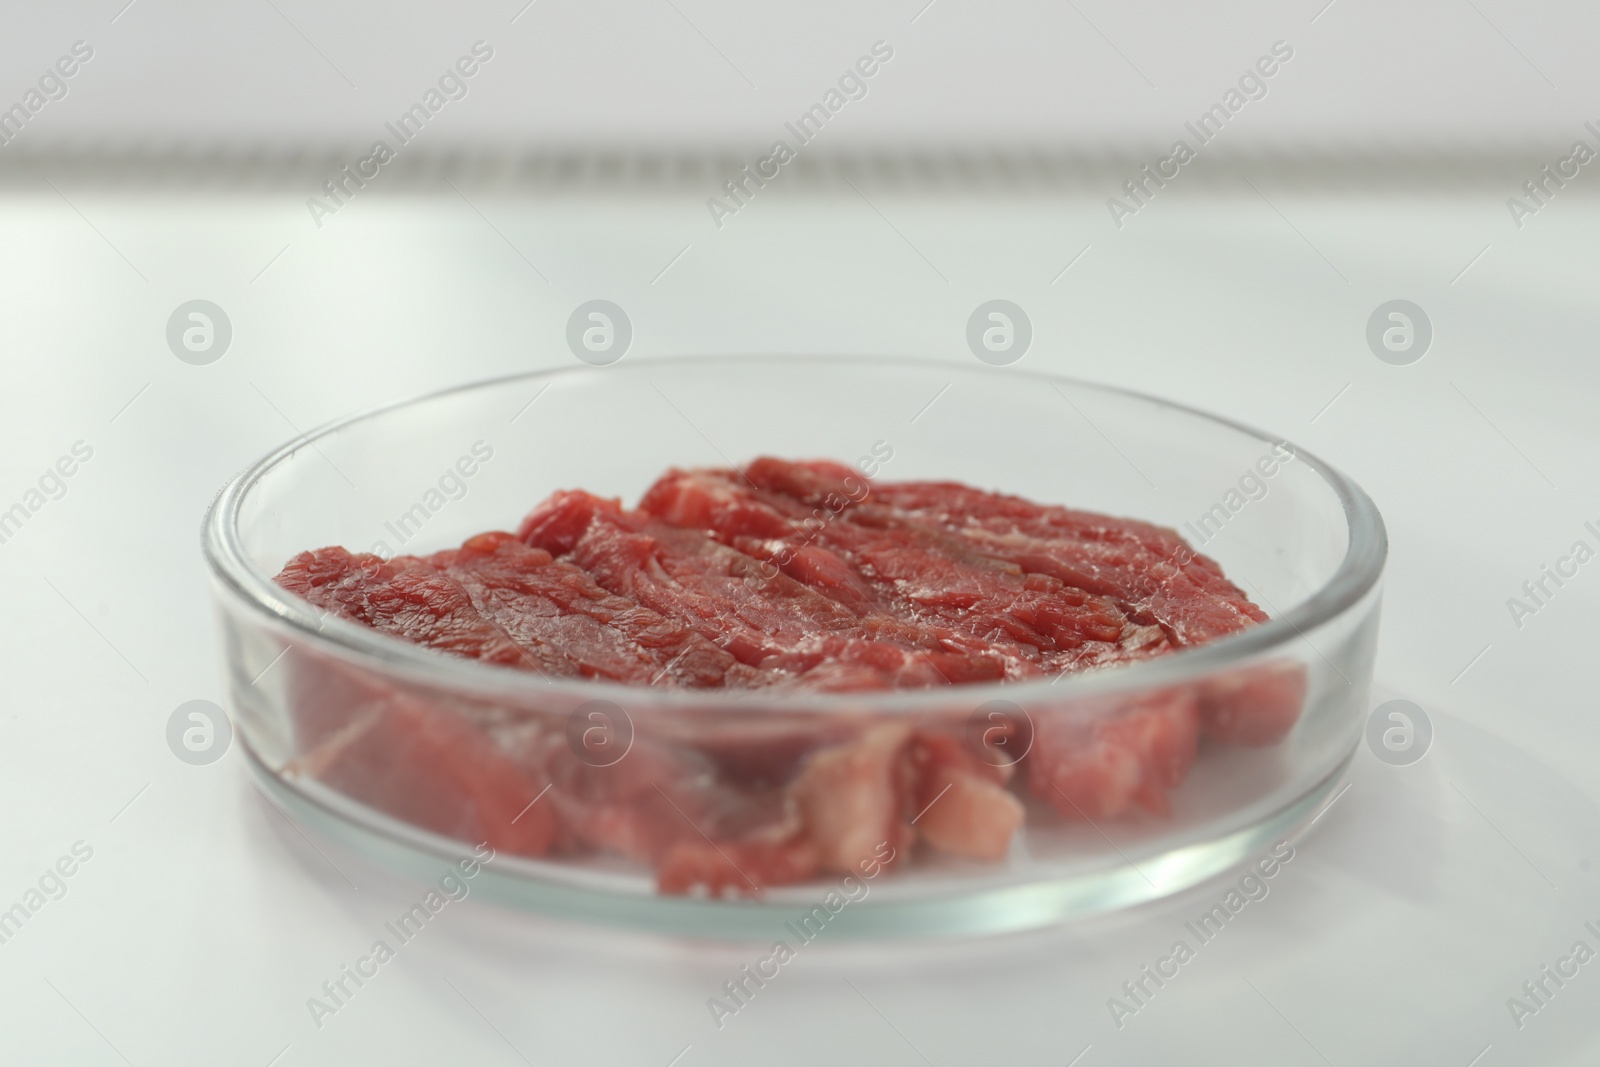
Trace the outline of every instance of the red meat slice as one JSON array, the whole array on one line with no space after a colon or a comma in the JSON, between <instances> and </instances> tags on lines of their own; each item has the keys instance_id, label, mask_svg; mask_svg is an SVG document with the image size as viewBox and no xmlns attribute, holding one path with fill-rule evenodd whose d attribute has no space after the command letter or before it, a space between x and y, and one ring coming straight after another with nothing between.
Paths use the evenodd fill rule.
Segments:
<instances>
[{"instance_id":1,"label":"red meat slice","mask_svg":"<svg viewBox=\"0 0 1600 1067\"><path fill-rule=\"evenodd\" d=\"M667 681L681 685L711 687L725 684L731 671L737 684L752 684L752 674L694 631L601 588L579 568L552 559L549 553L528 547L507 532L474 536L464 546L425 558L402 556L390 560L333 547L302 554L289 562L277 579L280 585L328 611L431 648L556 677L586 677L646 685Z\"/></svg>"},{"instance_id":2,"label":"red meat slice","mask_svg":"<svg viewBox=\"0 0 1600 1067\"><path fill-rule=\"evenodd\" d=\"M993 861L1004 857L1013 836L1024 820L1024 806L1004 787L1014 769L1008 764L981 760L955 730L919 729L912 741L908 756L915 785L913 822L921 837L942 851L970 858Z\"/></svg>"},{"instance_id":3,"label":"red meat slice","mask_svg":"<svg viewBox=\"0 0 1600 1067\"><path fill-rule=\"evenodd\" d=\"M856 739L815 752L790 788L809 836L818 848L818 867L831 872L854 873L887 847L898 857L915 836L905 811L911 788L905 773L905 750L912 728L905 723L889 722L867 727Z\"/></svg>"},{"instance_id":4,"label":"red meat slice","mask_svg":"<svg viewBox=\"0 0 1600 1067\"><path fill-rule=\"evenodd\" d=\"M1139 696L1121 704L1108 699L1035 715L1033 748L1024 762L1031 791L1068 817L1095 820L1123 815L1138 807L1160 816L1170 813L1169 792L1181 783L1196 755L1200 711L1194 693L1186 688Z\"/></svg>"},{"instance_id":5,"label":"red meat slice","mask_svg":"<svg viewBox=\"0 0 1600 1067\"><path fill-rule=\"evenodd\" d=\"M465 657L513 667L561 673L559 661L538 661L477 611L466 591L455 581L415 557L400 557L387 562L372 554L353 554L334 546L300 554L289 561L275 581L324 611L356 621L373 629Z\"/></svg>"},{"instance_id":6,"label":"red meat slice","mask_svg":"<svg viewBox=\"0 0 1600 1067\"><path fill-rule=\"evenodd\" d=\"M780 574L769 577L759 562L696 531L680 529L581 491L556 493L523 521L520 537L582 568L601 586L700 631L741 662L810 689L847 690L912 687L999 679L1002 666L996 657L943 647L938 635L870 608L850 608Z\"/></svg>"},{"instance_id":7,"label":"red meat slice","mask_svg":"<svg viewBox=\"0 0 1600 1067\"><path fill-rule=\"evenodd\" d=\"M551 809L534 803L543 788L541 780L504 756L467 718L436 708L426 700L354 677L348 668L326 662L300 658L295 664L296 718L302 755L290 765L290 773L309 775L350 797L398 819L472 844L486 842L500 852L535 857L548 853L558 829Z\"/></svg>"},{"instance_id":8,"label":"red meat slice","mask_svg":"<svg viewBox=\"0 0 1600 1067\"><path fill-rule=\"evenodd\" d=\"M626 755L608 766L595 766L576 759L563 732L538 723L524 722L490 727L498 746L532 774L549 780L552 787L540 804L550 804L563 830L559 850L582 853L598 851L618 855L655 868L663 892L686 892L699 886L712 894L755 894L768 887L810 877L816 870L815 850L804 837L798 808L782 789L758 784L742 786L718 780L710 759L690 749L639 735Z\"/></svg>"},{"instance_id":9,"label":"red meat slice","mask_svg":"<svg viewBox=\"0 0 1600 1067\"><path fill-rule=\"evenodd\" d=\"M538 650L541 661L566 658L580 675L644 685L665 683L698 688L758 684L756 675L692 629L599 586L590 575L507 533L488 533L470 539L458 550L438 553L429 560L459 582L471 597L475 607L524 648Z\"/></svg>"},{"instance_id":10,"label":"red meat slice","mask_svg":"<svg viewBox=\"0 0 1600 1067\"><path fill-rule=\"evenodd\" d=\"M1067 587L1048 575L1025 575L1018 566L973 552L955 538L898 522L892 512L869 503L847 504L849 487L864 485L844 468L801 467L772 460L758 460L743 474L730 471L671 471L647 490L640 509L677 526L705 530L720 541L766 562L845 605L860 605L939 630L958 648L1002 656L1008 677L1018 678L1146 654L1163 641L1159 633L1132 625L1111 600Z\"/></svg>"},{"instance_id":11,"label":"red meat slice","mask_svg":"<svg viewBox=\"0 0 1600 1067\"><path fill-rule=\"evenodd\" d=\"M1244 668L1207 679L1199 688L1201 724L1206 736L1226 743L1250 746L1272 745L1282 740L1297 722L1306 699L1308 678L1304 665L1290 662L1266 664Z\"/></svg>"},{"instance_id":12,"label":"red meat slice","mask_svg":"<svg viewBox=\"0 0 1600 1067\"><path fill-rule=\"evenodd\" d=\"M1194 552L1177 532L1141 522L1046 505L950 482L905 482L874 485L873 499L895 509L909 520L927 523L956 537L977 551L1014 563L1028 572L1050 574L1076 588L1115 598L1137 617L1147 617L1159 624L1177 646L1193 645L1224 636L1266 620L1267 616L1224 576L1215 561Z\"/></svg>"}]
</instances>

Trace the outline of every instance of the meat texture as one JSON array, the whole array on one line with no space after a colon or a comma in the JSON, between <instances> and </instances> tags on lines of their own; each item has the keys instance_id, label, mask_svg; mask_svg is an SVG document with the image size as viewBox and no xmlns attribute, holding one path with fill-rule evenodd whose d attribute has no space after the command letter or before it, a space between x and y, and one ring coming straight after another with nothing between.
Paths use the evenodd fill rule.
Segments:
<instances>
[{"instance_id":1,"label":"meat texture","mask_svg":"<svg viewBox=\"0 0 1600 1067\"><path fill-rule=\"evenodd\" d=\"M1294 664L1248 666L1200 684L1125 697L1033 701L1023 723L975 729L945 713L933 716L761 712L762 694L851 694L1036 679L1142 661L1235 634L1267 618L1216 564L1164 527L1029 501L952 482L873 483L837 463L759 458L743 469L670 470L645 492L638 509L579 490L557 492L532 510L515 533L487 532L434 555L385 558L328 547L296 555L276 580L327 614L455 656L556 679L746 693L754 712L654 715L635 724L614 703L594 721L626 732L616 759L599 760L574 742L592 727L539 709L468 706L317 654L292 657L295 770L408 823L522 856L612 855L653 868L661 892L740 895L931 851L970 861L1002 862L1026 816L1022 790L1071 820L1166 814L1205 737L1245 746L1277 743L1294 726L1306 697L1304 669Z\"/></svg>"}]
</instances>

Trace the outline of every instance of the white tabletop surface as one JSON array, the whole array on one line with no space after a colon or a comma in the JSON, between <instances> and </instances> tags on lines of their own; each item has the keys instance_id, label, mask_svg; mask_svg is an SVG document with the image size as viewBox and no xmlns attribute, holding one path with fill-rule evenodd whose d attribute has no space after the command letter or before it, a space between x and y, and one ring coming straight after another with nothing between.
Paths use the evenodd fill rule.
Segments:
<instances>
[{"instance_id":1,"label":"white tabletop surface","mask_svg":"<svg viewBox=\"0 0 1600 1067\"><path fill-rule=\"evenodd\" d=\"M1593 713L1600 564L1587 565L1519 629L1505 603L1600 520L1595 291L1600 204L1573 192L1516 230L1498 191L1320 198L1268 183L1214 200L1178 187L1115 230L1100 195L990 198L765 196L718 231L697 194L520 200L503 195L363 196L316 229L300 196L113 193L67 183L0 198L0 508L11 505L80 440L94 453L1 549L0 908L20 900L73 845L93 854L0 950L0 1062L22 1064L737 1064L1480 1064L1590 1064L1599 1050L1600 962L1587 963L1519 1026L1506 1003L1600 925L1600 721ZM184 700L226 700L197 525L222 482L270 447L337 415L454 383L572 362L562 338L572 308L599 296L626 307L636 330L630 361L681 353L894 352L966 361L965 320L980 301L1003 296L1027 309L1036 337L1020 366L1130 385L1277 431L1335 462L1368 489L1387 518L1391 547L1375 700L1401 695L1425 708L1437 736L1421 762L1394 768L1359 750L1345 791L1251 907L1119 1029L1106 1004L1226 890L1217 882L1132 913L1042 932L956 943L814 944L720 1030L705 1001L761 950L567 926L469 898L448 911L319 1028L306 1002L422 891L296 829L254 789L237 747L207 767L180 763L164 740L167 717ZM1436 333L1426 358L1405 367L1379 361L1363 336L1370 312L1394 297L1422 305ZM208 367L179 362L163 336L172 309L195 297L220 304L234 326L230 350Z\"/></svg>"}]
</instances>

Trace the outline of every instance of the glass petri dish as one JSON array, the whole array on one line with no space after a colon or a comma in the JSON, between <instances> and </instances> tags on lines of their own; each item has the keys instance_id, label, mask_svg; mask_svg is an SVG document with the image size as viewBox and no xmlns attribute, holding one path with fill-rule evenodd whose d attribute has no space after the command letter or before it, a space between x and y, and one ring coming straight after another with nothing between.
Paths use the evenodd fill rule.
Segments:
<instances>
[{"instance_id":1,"label":"glass petri dish","mask_svg":"<svg viewBox=\"0 0 1600 1067\"><path fill-rule=\"evenodd\" d=\"M226 485L205 518L202 541L215 592L233 716L253 770L282 805L319 832L375 859L427 879L489 840L495 852L479 883L490 896L557 915L701 936L761 939L824 923L832 936L959 935L1022 929L1129 906L1179 891L1245 862L1303 827L1334 789L1361 735L1373 662L1386 538L1380 515L1363 491L1319 458L1275 436L1153 397L1059 377L903 358L691 357L532 373L460 387L338 421L278 448ZM321 612L271 581L289 558L331 544L388 557L453 547L482 530L511 528L532 505L557 488L580 488L634 502L666 467L733 466L759 455L837 458L885 480L947 480L1172 527L1213 560L1271 616L1267 622L1207 644L1125 666L1029 681L862 694L687 690L546 677L440 654ZM999 859L959 859L900 837L890 866L837 866L801 883L715 899L661 892L649 867L598 851L530 846L501 794L519 766L521 787L558 786L546 763L529 770L530 738L565 742L586 774L636 775L648 787L651 754L689 761L711 778L746 771L754 752L777 798L824 752L874 730L896 736L936 730L969 739L998 725L1025 822ZM1090 743L1103 724L1134 721L1153 712L1224 722L1274 721L1272 729L1209 735L1159 814L1136 806L1096 815L1050 796L1050 761ZM571 783L529 793L530 806L558 800Z\"/></svg>"}]
</instances>

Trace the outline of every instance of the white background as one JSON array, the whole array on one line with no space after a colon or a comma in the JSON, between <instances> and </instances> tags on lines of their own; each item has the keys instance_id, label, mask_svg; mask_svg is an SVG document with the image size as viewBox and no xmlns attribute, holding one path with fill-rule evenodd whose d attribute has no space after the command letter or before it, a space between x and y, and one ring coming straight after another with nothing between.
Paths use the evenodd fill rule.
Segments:
<instances>
[{"instance_id":1,"label":"white background","mask_svg":"<svg viewBox=\"0 0 1600 1067\"><path fill-rule=\"evenodd\" d=\"M1369 142L1458 150L1551 138L1562 148L1589 118L1600 79L1588 54L1600 27L1600 11L1578 3L1517 4L1509 0L1334 0L1116 4L1105 0L979 4L964 0L742 4L728 0L499 1L454 4L275 1L96 0L86 4L8 12L0 49L0 98L8 103L76 39L97 49L66 100L50 105L27 135L31 141L69 143L171 141L291 144L329 138L368 141L375 128L408 106L476 39L498 50L472 93L429 138L665 145L704 140L761 147L879 38L896 48L896 57L831 140L860 145L894 142L981 143L1015 140L1166 147L1183 122L1211 104L1278 39L1297 54L1228 139L1259 147L1289 144L1312 150Z\"/></svg>"},{"instance_id":2,"label":"white background","mask_svg":"<svg viewBox=\"0 0 1600 1067\"><path fill-rule=\"evenodd\" d=\"M833 198L773 188L718 231L695 188L635 196L400 195L377 184L317 229L298 190L242 196L203 185L131 194L95 186L66 168L17 182L0 202L0 504L9 506L79 439L95 456L1 551L0 906L19 898L77 840L95 849L68 887L0 950L0 1059L20 1063L648 1063L1071 1063L1455 1064L1592 1063L1600 977L1592 963L1519 1031L1504 1002L1600 920L1593 639L1600 575L1592 563L1518 629L1505 602L1599 520L1593 294L1600 209L1579 180L1519 231L1504 206L1515 185L1337 195L1261 173L1250 186L1205 192L1185 176L1118 231L1099 191L946 197L868 187ZM570 309L595 296L621 303L636 327L630 361L683 353L885 352L970 361L962 332L972 307L999 295L1028 310L1036 340L1021 365L1137 387L1277 431L1332 460L1368 488L1387 518L1392 544L1376 696L1406 696L1428 710L1437 738L1420 764L1393 769L1358 751L1349 787L1256 904L1120 1031L1104 1003L1226 890L1214 884L1138 912L1053 931L962 944L814 945L720 1032L704 1001L760 951L560 926L470 900L451 908L320 1030L304 1002L423 891L300 834L259 797L236 751L207 768L182 765L165 747L165 720L183 700L224 698L196 529L224 480L270 447L336 415L466 380L571 362L562 339ZM1151 91L1073 10L984 12L957 2L860 14L678 7L762 88L752 91L668 5L606 8L552 3L449 15L278 7L362 88L353 91L272 8L139 3L34 17L0 44L16 93L75 38L94 39L98 55L22 136L90 144L146 138L363 141L476 37L507 41L455 117L461 138L761 143L876 37L906 42L866 102L837 121L842 139L1102 138L1157 145L1277 37L1307 42L1270 97L1243 112L1265 147L1338 135L1538 142L1528 174L1582 134L1584 12L1420 3L1398 14L1355 0L1317 12L1241 7L1207 17L1078 4L1161 89ZM1428 356L1407 368L1384 365L1365 346L1366 317L1396 296L1420 303L1436 329ZM198 296L221 304L235 327L232 348L211 367L179 363L163 339L171 309ZM1484 16L1563 88L1547 86Z\"/></svg>"}]
</instances>

